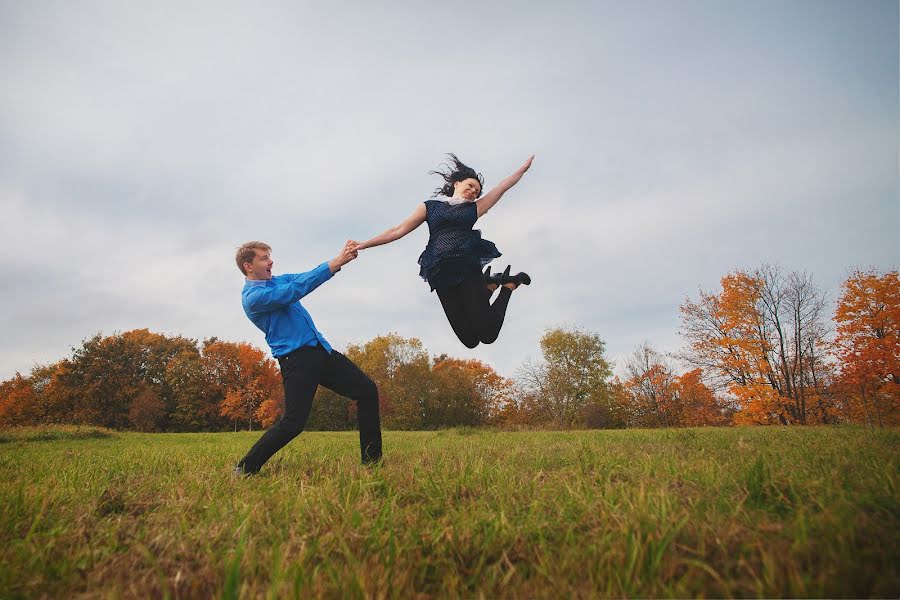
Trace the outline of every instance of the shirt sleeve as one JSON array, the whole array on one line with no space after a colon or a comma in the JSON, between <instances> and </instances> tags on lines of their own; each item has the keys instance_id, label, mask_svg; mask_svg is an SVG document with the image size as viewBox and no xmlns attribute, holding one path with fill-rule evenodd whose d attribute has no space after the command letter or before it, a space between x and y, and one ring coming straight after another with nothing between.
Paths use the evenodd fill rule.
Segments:
<instances>
[{"instance_id":1,"label":"shirt sleeve","mask_svg":"<svg viewBox=\"0 0 900 600\"><path fill-rule=\"evenodd\" d=\"M254 312L268 311L292 304L310 293L333 276L327 262L324 262L313 270L297 274L287 274L273 277L274 286L257 286L248 292L245 303L246 308Z\"/></svg>"}]
</instances>

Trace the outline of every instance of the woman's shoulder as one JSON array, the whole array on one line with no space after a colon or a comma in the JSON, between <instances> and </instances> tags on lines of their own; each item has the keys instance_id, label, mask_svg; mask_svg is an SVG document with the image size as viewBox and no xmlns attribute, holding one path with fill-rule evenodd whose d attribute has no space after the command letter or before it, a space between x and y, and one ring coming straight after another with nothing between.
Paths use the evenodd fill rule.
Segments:
<instances>
[{"instance_id":1,"label":"woman's shoulder","mask_svg":"<svg viewBox=\"0 0 900 600\"><path fill-rule=\"evenodd\" d=\"M422 203L425 207L426 211L429 211L439 209L450 206L447 197L438 196L438 197L429 198Z\"/></svg>"}]
</instances>

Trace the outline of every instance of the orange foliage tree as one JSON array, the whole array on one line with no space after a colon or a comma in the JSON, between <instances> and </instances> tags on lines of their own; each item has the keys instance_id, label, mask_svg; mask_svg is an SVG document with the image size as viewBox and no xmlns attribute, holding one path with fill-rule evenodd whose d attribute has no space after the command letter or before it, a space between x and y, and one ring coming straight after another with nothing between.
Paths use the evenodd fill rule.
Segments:
<instances>
[{"instance_id":1,"label":"orange foliage tree","mask_svg":"<svg viewBox=\"0 0 900 600\"><path fill-rule=\"evenodd\" d=\"M268 428L281 418L284 412L283 398L280 402L278 399L268 398L261 402L259 407L254 414L256 420L260 423L263 428Z\"/></svg>"},{"instance_id":2,"label":"orange foliage tree","mask_svg":"<svg viewBox=\"0 0 900 600\"><path fill-rule=\"evenodd\" d=\"M14 377L9 380L0 383L0 427L10 427L34 424L39 408L37 402L37 397L30 378L23 376L17 372Z\"/></svg>"},{"instance_id":3,"label":"orange foliage tree","mask_svg":"<svg viewBox=\"0 0 900 600\"><path fill-rule=\"evenodd\" d=\"M784 273L777 267L765 265L751 273L736 271L721 278L722 291L719 295L700 292L699 301L686 300L680 308L682 319L681 332L691 347L682 357L709 375L737 399L740 409L735 416L735 422L748 424L833 422L837 414L826 391L830 378L830 366L825 360L827 345L824 321L825 297L807 274L798 272Z\"/></svg>"},{"instance_id":4,"label":"orange foliage tree","mask_svg":"<svg viewBox=\"0 0 900 600\"><path fill-rule=\"evenodd\" d=\"M716 396L714 392L702 380L702 370L694 369L675 378L673 385L673 393L675 401L679 408L678 415L678 425L686 427L728 425L731 421L734 410L730 403Z\"/></svg>"},{"instance_id":5,"label":"orange foliage tree","mask_svg":"<svg viewBox=\"0 0 900 600\"><path fill-rule=\"evenodd\" d=\"M840 363L839 381L845 418L850 421L865 422L882 426L900 424L900 281L896 270L880 274L874 270L864 271L858 269L853 271L844 283L834 318L837 325L837 334L834 345L834 352Z\"/></svg>"},{"instance_id":6,"label":"orange foliage tree","mask_svg":"<svg viewBox=\"0 0 900 600\"><path fill-rule=\"evenodd\" d=\"M95 335L73 350L71 357L47 366L35 367L27 378L20 374L0 384L0 426L43 424L89 424L121 429L183 431L222 430L230 423L219 414L226 396L233 391L228 413L235 422L269 421L281 413L283 402L281 383L274 361L249 344L233 344L212 339L205 342L202 356L196 341L178 336L172 337L140 329L108 336ZM234 404L236 396L254 405L244 412Z\"/></svg>"},{"instance_id":7,"label":"orange foliage tree","mask_svg":"<svg viewBox=\"0 0 900 600\"><path fill-rule=\"evenodd\" d=\"M677 425L678 415L674 400L674 374L670 365L648 343L644 343L635 350L625 365L628 377L624 384L625 388L629 394L628 420L630 425L648 427L668 427Z\"/></svg>"},{"instance_id":8,"label":"orange foliage tree","mask_svg":"<svg viewBox=\"0 0 900 600\"><path fill-rule=\"evenodd\" d=\"M652 427L686 427L728 424L731 417L726 403L716 397L712 390L702 381L700 368L681 375L675 375L674 369L665 358L652 348L647 342L637 348L626 364L628 379L622 384L626 393L624 400L629 424L633 426Z\"/></svg>"},{"instance_id":9,"label":"orange foliage tree","mask_svg":"<svg viewBox=\"0 0 900 600\"><path fill-rule=\"evenodd\" d=\"M236 428L239 423L246 423L251 430L254 422L259 422L261 417L274 421L271 417L278 414L278 405L283 406L283 391L279 372L274 359L267 357L263 351L247 343L232 343L209 339L204 345L202 356L203 368L207 383L221 399L220 414L232 420ZM274 406L267 406L261 415L256 414L267 400L273 400Z\"/></svg>"},{"instance_id":10,"label":"orange foliage tree","mask_svg":"<svg viewBox=\"0 0 900 600\"><path fill-rule=\"evenodd\" d=\"M245 386L237 387L228 390L220 406L221 414L234 421L236 430L239 422L246 422L249 430L253 431L253 423L258 420L258 413L265 417L265 411L259 413L265 398L263 393L255 383L251 383Z\"/></svg>"},{"instance_id":11,"label":"orange foliage tree","mask_svg":"<svg viewBox=\"0 0 900 600\"><path fill-rule=\"evenodd\" d=\"M465 425L480 426L487 424L501 414L503 408L510 400L511 381L498 375L493 368L476 359L467 360L452 358L443 355L435 358L431 376L431 388L426 405L423 421L428 428Z\"/></svg>"}]
</instances>

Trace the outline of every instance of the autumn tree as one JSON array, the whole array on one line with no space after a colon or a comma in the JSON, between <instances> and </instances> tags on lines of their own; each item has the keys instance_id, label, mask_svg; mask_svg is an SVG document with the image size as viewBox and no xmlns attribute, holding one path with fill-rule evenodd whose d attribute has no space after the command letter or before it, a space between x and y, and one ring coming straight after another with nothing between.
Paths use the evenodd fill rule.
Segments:
<instances>
[{"instance_id":1,"label":"autumn tree","mask_svg":"<svg viewBox=\"0 0 900 600\"><path fill-rule=\"evenodd\" d=\"M22 376L18 371L14 377L0 384L0 428L4 428L35 424L38 408L37 397L30 378Z\"/></svg>"},{"instance_id":2,"label":"autumn tree","mask_svg":"<svg viewBox=\"0 0 900 600\"><path fill-rule=\"evenodd\" d=\"M612 429L623 428L628 425L629 411L631 404L631 396L617 376L607 383L607 392L602 402L592 402L587 404L583 411L583 425L590 429Z\"/></svg>"},{"instance_id":3,"label":"autumn tree","mask_svg":"<svg viewBox=\"0 0 900 600\"><path fill-rule=\"evenodd\" d=\"M524 388L521 384L522 379L510 381L510 387L491 418L491 424L498 427L517 430L526 429L532 429L551 426L551 422L545 409L541 404L539 398L532 392ZM519 373L520 379L523 374Z\"/></svg>"},{"instance_id":4,"label":"autumn tree","mask_svg":"<svg viewBox=\"0 0 900 600\"><path fill-rule=\"evenodd\" d=\"M255 419L260 423L263 428L268 428L280 419L284 412L284 403L283 398L280 400L276 398L266 398L260 405L254 414Z\"/></svg>"},{"instance_id":5,"label":"autumn tree","mask_svg":"<svg viewBox=\"0 0 900 600\"><path fill-rule=\"evenodd\" d=\"M672 384L673 403L677 411L677 422L679 426L688 427L729 425L735 411L734 404L718 397L702 380L702 371L698 368L676 376Z\"/></svg>"},{"instance_id":6,"label":"autumn tree","mask_svg":"<svg viewBox=\"0 0 900 600\"><path fill-rule=\"evenodd\" d=\"M128 412L131 402L141 389L142 382L139 373L133 369L127 357L128 351L120 336L103 337L98 334L86 341L73 352L72 358L65 363L58 377L59 384L73 410L70 416L72 422L124 429L128 427Z\"/></svg>"},{"instance_id":7,"label":"autumn tree","mask_svg":"<svg viewBox=\"0 0 900 600\"><path fill-rule=\"evenodd\" d=\"M149 432L159 431L166 415L166 409L165 405L153 388L149 386L145 386L132 400L129 409L129 421L134 429L138 431Z\"/></svg>"},{"instance_id":8,"label":"autumn tree","mask_svg":"<svg viewBox=\"0 0 900 600\"><path fill-rule=\"evenodd\" d=\"M56 363L34 367L29 374L28 381L32 391L31 404L27 409L28 413L28 424L61 424L76 423L74 416L78 413L74 398L68 391L63 381L66 374L71 364L67 358Z\"/></svg>"},{"instance_id":9,"label":"autumn tree","mask_svg":"<svg viewBox=\"0 0 900 600\"><path fill-rule=\"evenodd\" d=\"M824 393L829 382L830 372L825 356L827 330L824 324L825 297L807 274L798 272L784 273L777 267L766 265L751 273L736 271L721 278L722 290L719 295L700 292L699 301L688 300L680 307L682 319L681 333L689 343L689 350L682 355L684 359L710 376L714 382L735 396L741 407L734 419L740 423L791 423L828 422L833 410L827 405L828 395Z\"/></svg>"},{"instance_id":10,"label":"autumn tree","mask_svg":"<svg viewBox=\"0 0 900 600\"><path fill-rule=\"evenodd\" d=\"M104 337L98 334L84 342L61 367L55 375L56 393L65 397L60 400L71 407L70 422L89 424L121 429L129 427L129 411L132 401L148 386L153 387L160 398L168 405L170 391L165 382L165 369L170 359L181 350L195 346L196 342L180 337L171 338L142 329Z\"/></svg>"},{"instance_id":11,"label":"autumn tree","mask_svg":"<svg viewBox=\"0 0 900 600\"><path fill-rule=\"evenodd\" d=\"M348 346L346 356L373 380L378 388L381 408L382 422L386 428L401 429L418 429L423 427L431 365L429 356L419 339L413 338L405 338L393 333L374 338L365 344Z\"/></svg>"},{"instance_id":12,"label":"autumn tree","mask_svg":"<svg viewBox=\"0 0 900 600\"><path fill-rule=\"evenodd\" d=\"M169 429L176 431L216 431L227 427L228 422L220 413L220 405L224 397L224 391L206 370L204 361L197 347L185 349L170 359L166 367L165 380L171 392L171 404L168 408L169 412Z\"/></svg>"},{"instance_id":13,"label":"autumn tree","mask_svg":"<svg viewBox=\"0 0 900 600\"><path fill-rule=\"evenodd\" d=\"M571 428L580 424L586 407L593 403L609 406L607 381L611 375L611 367L604 355L605 345L599 335L577 329L554 328L546 331L540 341L543 359L537 362L528 360L519 370L518 379L525 393L539 401L540 412L533 415L540 422L545 422L561 428Z\"/></svg>"},{"instance_id":14,"label":"autumn tree","mask_svg":"<svg viewBox=\"0 0 900 600\"><path fill-rule=\"evenodd\" d=\"M880 274L874 270L864 271L855 269L844 283L834 318L837 325L837 334L834 345L834 352L840 363L840 383L845 401L843 413L848 420L885 426L900 424L900 281L896 270Z\"/></svg>"},{"instance_id":15,"label":"autumn tree","mask_svg":"<svg viewBox=\"0 0 900 600\"><path fill-rule=\"evenodd\" d=\"M629 424L642 427L686 427L728 424L732 412L725 401L719 399L702 380L700 368L676 376L675 367L669 359L652 348L646 341L636 349L625 365L628 378L623 384Z\"/></svg>"},{"instance_id":16,"label":"autumn tree","mask_svg":"<svg viewBox=\"0 0 900 600\"><path fill-rule=\"evenodd\" d=\"M257 414L266 398L262 390L254 383L243 386L233 388L227 391L224 399L220 405L220 413L234 422L236 430L238 423L246 423L248 430L252 431L254 422L258 418Z\"/></svg>"},{"instance_id":17,"label":"autumn tree","mask_svg":"<svg viewBox=\"0 0 900 600\"><path fill-rule=\"evenodd\" d=\"M500 412L507 399L511 381L499 376L491 367L475 359L463 360L442 355L435 358L431 376L431 390L427 396L423 420L424 427L433 428L447 426L482 426L488 424L491 419Z\"/></svg>"},{"instance_id":18,"label":"autumn tree","mask_svg":"<svg viewBox=\"0 0 900 600\"><path fill-rule=\"evenodd\" d=\"M276 413L279 402L283 407L283 391L279 372L274 360L266 356L263 351L247 343L234 343L212 340L204 344L202 355L203 371L211 394L221 399L219 405L220 414L232 420L237 428L238 423L246 423L251 430L254 422L259 423L257 412L267 400L273 400Z\"/></svg>"},{"instance_id":19,"label":"autumn tree","mask_svg":"<svg viewBox=\"0 0 900 600\"><path fill-rule=\"evenodd\" d=\"M122 429L193 431L224 429L229 423L221 414L221 406L229 392L244 392L232 394L230 413L238 414L241 421L277 418L283 410L283 396L279 374L274 361L249 344L233 344L213 339L205 341L202 355L196 341L178 336L172 337L139 329L107 336L95 335L73 350L71 356L51 365L34 367L27 378L20 374L0 386L0 426L27 424L82 423ZM232 405L237 397L253 403L253 410L241 411Z\"/></svg>"},{"instance_id":20,"label":"autumn tree","mask_svg":"<svg viewBox=\"0 0 900 600\"><path fill-rule=\"evenodd\" d=\"M673 370L666 359L646 342L638 347L626 362L625 367L628 379L623 383L629 395L629 425L643 427L671 427L679 424L678 408L675 403L674 376Z\"/></svg>"}]
</instances>

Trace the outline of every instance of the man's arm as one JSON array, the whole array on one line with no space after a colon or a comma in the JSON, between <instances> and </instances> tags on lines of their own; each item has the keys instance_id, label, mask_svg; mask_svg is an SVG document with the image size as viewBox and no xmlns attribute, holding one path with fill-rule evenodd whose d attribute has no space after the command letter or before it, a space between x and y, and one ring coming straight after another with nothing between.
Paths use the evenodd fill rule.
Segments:
<instances>
[{"instance_id":1,"label":"man's arm","mask_svg":"<svg viewBox=\"0 0 900 600\"><path fill-rule=\"evenodd\" d=\"M340 253L335 258L328 262L329 267L332 274L337 272L344 265L358 257L358 250L356 249L357 243L352 240L348 240L345 244Z\"/></svg>"},{"instance_id":2,"label":"man's arm","mask_svg":"<svg viewBox=\"0 0 900 600\"><path fill-rule=\"evenodd\" d=\"M273 285L261 285L250 287L245 293L244 303L246 308L254 312L263 312L276 309L296 302L314 290L320 285L332 277L332 273L327 262L323 262L316 268L305 273L281 275L272 279Z\"/></svg>"},{"instance_id":3,"label":"man's arm","mask_svg":"<svg viewBox=\"0 0 900 600\"><path fill-rule=\"evenodd\" d=\"M328 280L344 265L356 258L357 253L351 249L352 243L348 241L337 256L330 261L324 262L312 270L304 273L284 275L273 278L275 286L260 286L252 288L248 291L245 300L245 304L248 309L257 312L270 310L292 304L312 292L323 283Z\"/></svg>"}]
</instances>

